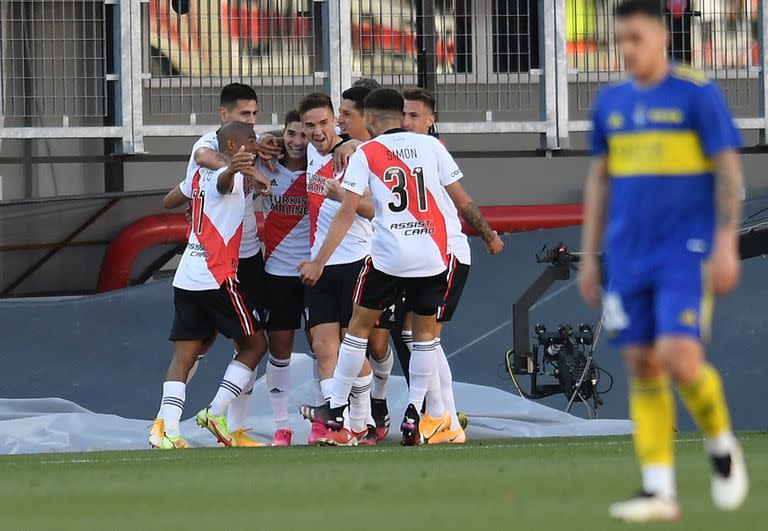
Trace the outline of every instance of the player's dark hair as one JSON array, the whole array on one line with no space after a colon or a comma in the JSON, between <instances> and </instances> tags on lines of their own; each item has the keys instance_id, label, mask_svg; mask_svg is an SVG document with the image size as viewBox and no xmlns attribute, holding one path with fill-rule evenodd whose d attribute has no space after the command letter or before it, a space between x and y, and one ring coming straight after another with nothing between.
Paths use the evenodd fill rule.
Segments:
<instances>
[{"instance_id":1,"label":"player's dark hair","mask_svg":"<svg viewBox=\"0 0 768 531\"><path fill-rule=\"evenodd\" d=\"M303 98L299 103L297 110L302 117L307 112L319 108L328 108L334 114L334 109L332 101L326 94L320 93L311 93Z\"/></svg>"},{"instance_id":2,"label":"player's dark hair","mask_svg":"<svg viewBox=\"0 0 768 531\"><path fill-rule=\"evenodd\" d=\"M362 114L364 111L364 102L366 97L371 93L373 89L363 86L356 86L358 87L353 87L346 90L342 93L342 99L351 100L354 104L354 108Z\"/></svg>"},{"instance_id":3,"label":"player's dark hair","mask_svg":"<svg viewBox=\"0 0 768 531\"><path fill-rule=\"evenodd\" d=\"M255 135L253 125L243 122L234 120L226 123L219 128L217 132L217 138L220 146L221 146L231 139L246 136Z\"/></svg>"},{"instance_id":4,"label":"player's dark hair","mask_svg":"<svg viewBox=\"0 0 768 531\"><path fill-rule=\"evenodd\" d=\"M432 92L426 89L419 87L410 87L403 90L402 95L404 100L419 101L427 105L434 114L436 104L436 99Z\"/></svg>"},{"instance_id":5,"label":"player's dark hair","mask_svg":"<svg viewBox=\"0 0 768 531\"><path fill-rule=\"evenodd\" d=\"M294 110L290 110L285 114L284 121L284 126L286 127L293 122L297 122L301 123L301 117L298 111Z\"/></svg>"},{"instance_id":6,"label":"player's dark hair","mask_svg":"<svg viewBox=\"0 0 768 531\"><path fill-rule=\"evenodd\" d=\"M635 15L644 15L659 20L663 20L662 2L658 0L624 0L615 7L614 13L616 18L624 18Z\"/></svg>"},{"instance_id":7,"label":"player's dark hair","mask_svg":"<svg viewBox=\"0 0 768 531\"><path fill-rule=\"evenodd\" d=\"M393 89L383 88L372 91L365 99L364 104L366 110L376 111L388 113L398 113L402 116L404 104L404 100L401 94Z\"/></svg>"},{"instance_id":8,"label":"player's dark hair","mask_svg":"<svg viewBox=\"0 0 768 531\"><path fill-rule=\"evenodd\" d=\"M253 88L248 85L240 83L232 83L223 87L220 96L220 107L230 108L234 106L238 100L254 101L258 101L257 95Z\"/></svg>"},{"instance_id":9,"label":"player's dark hair","mask_svg":"<svg viewBox=\"0 0 768 531\"><path fill-rule=\"evenodd\" d=\"M369 89L370 91L375 90L381 88L381 84L376 80L372 78L360 78L353 83L352 87L363 87Z\"/></svg>"}]
</instances>

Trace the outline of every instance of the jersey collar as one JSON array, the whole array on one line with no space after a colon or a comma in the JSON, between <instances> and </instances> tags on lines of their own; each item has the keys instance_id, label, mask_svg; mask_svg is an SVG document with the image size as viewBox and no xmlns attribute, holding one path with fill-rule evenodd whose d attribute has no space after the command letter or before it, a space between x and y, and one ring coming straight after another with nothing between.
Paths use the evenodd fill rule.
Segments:
<instances>
[{"instance_id":1,"label":"jersey collar","mask_svg":"<svg viewBox=\"0 0 768 531\"><path fill-rule=\"evenodd\" d=\"M394 128L383 132L382 135L399 133L406 132L407 132L405 129L401 128Z\"/></svg>"}]
</instances>

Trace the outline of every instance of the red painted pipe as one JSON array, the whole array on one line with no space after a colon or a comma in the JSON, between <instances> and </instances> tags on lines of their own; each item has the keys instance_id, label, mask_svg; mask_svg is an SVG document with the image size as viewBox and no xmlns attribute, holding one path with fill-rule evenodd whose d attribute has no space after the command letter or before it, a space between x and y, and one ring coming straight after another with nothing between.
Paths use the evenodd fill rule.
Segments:
<instances>
[{"instance_id":1,"label":"red painted pipe","mask_svg":"<svg viewBox=\"0 0 768 531\"><path fill-rule=\"evenodd\" d=\"M189 225L183 214L160 214L142 218L125 228L108 246L101 268L97 288L98 293L127 287L130 281L133 264L141 252L153 246L167 244L178 244L186 242ZM582 204L555 204L549 205L492 206L480 208L491 226L500 233L517 232L577 225L582 222ZM473 231L464 224L463 229L468 235L475 235ZM259 231L263 229L261 217L259 217Z\"/></svg>"}]
</instances>

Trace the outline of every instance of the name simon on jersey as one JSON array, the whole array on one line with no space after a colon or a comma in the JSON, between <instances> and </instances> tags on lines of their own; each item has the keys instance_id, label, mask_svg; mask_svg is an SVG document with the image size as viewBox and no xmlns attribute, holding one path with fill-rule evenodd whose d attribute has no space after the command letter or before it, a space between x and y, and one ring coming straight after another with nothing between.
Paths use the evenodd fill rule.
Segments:
<instances>
[{"instance_id":1,"label":"name simon on jersey","mask_svg":"<svg viewBox=\"0 0 768 531\"><path fill-rule=\"evenodd\" d=\"M389 150L389 148L386 152L387 160L410 159L414 159L418 157L418 154L416 149L412 147L405 147L399 149Z\"/></svg>"},{"instance_id":2,"label":"name simon on jersey","mask_svg":"<svg viewBox=\"0 0 768 531\"><path fill-rule=\"evenodd\" d=\"M272 196L272 211L287 215L294 215L303 216L308 215L309 211L308 202L308 198L305 196L281 195L283 196Z\"/></svg>"},{"instance_id":3,"label":"name simon on jersey","mask_svg":"<svg viewBox=\"0 0 768 531\"><path fill-rule=\"evenodd\" d=\"M411 236L427 234L433 234L435 231L435 227L431 226L432 224L431 220L423 220L419 221L413 221L397 223L392 223L390 226L390 230L402 230L405 236Z\"/></svg>"}]
</instances>

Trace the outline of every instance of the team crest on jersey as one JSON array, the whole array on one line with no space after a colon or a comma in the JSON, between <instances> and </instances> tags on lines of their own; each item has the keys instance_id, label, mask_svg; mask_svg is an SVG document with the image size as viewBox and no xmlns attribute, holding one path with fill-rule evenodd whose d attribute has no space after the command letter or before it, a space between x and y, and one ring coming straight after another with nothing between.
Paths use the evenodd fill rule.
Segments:
<instances>
[{"instance_id":1,"label":"team crest on jersey","mask_svg":"<svg viewBox=\"0 0 768 531\"><path fill-rule=\"evenodd\" d=\"M688 308L681 313L679 317L680 324L689 327L695 326L698 320L698 314L696 310L692 308Z\"/></svg>"},{"instance_id":2,"label":"team crest on jersey","mask_svg":"<svg viewBox=\"0 0 768 531\"><path fill-rule=\"evenodd\" d=\"M615 111L609 115L607 123L610 129L620 129L624 127L624 117L619 111Z\"/></svg>"}]
</instances>

